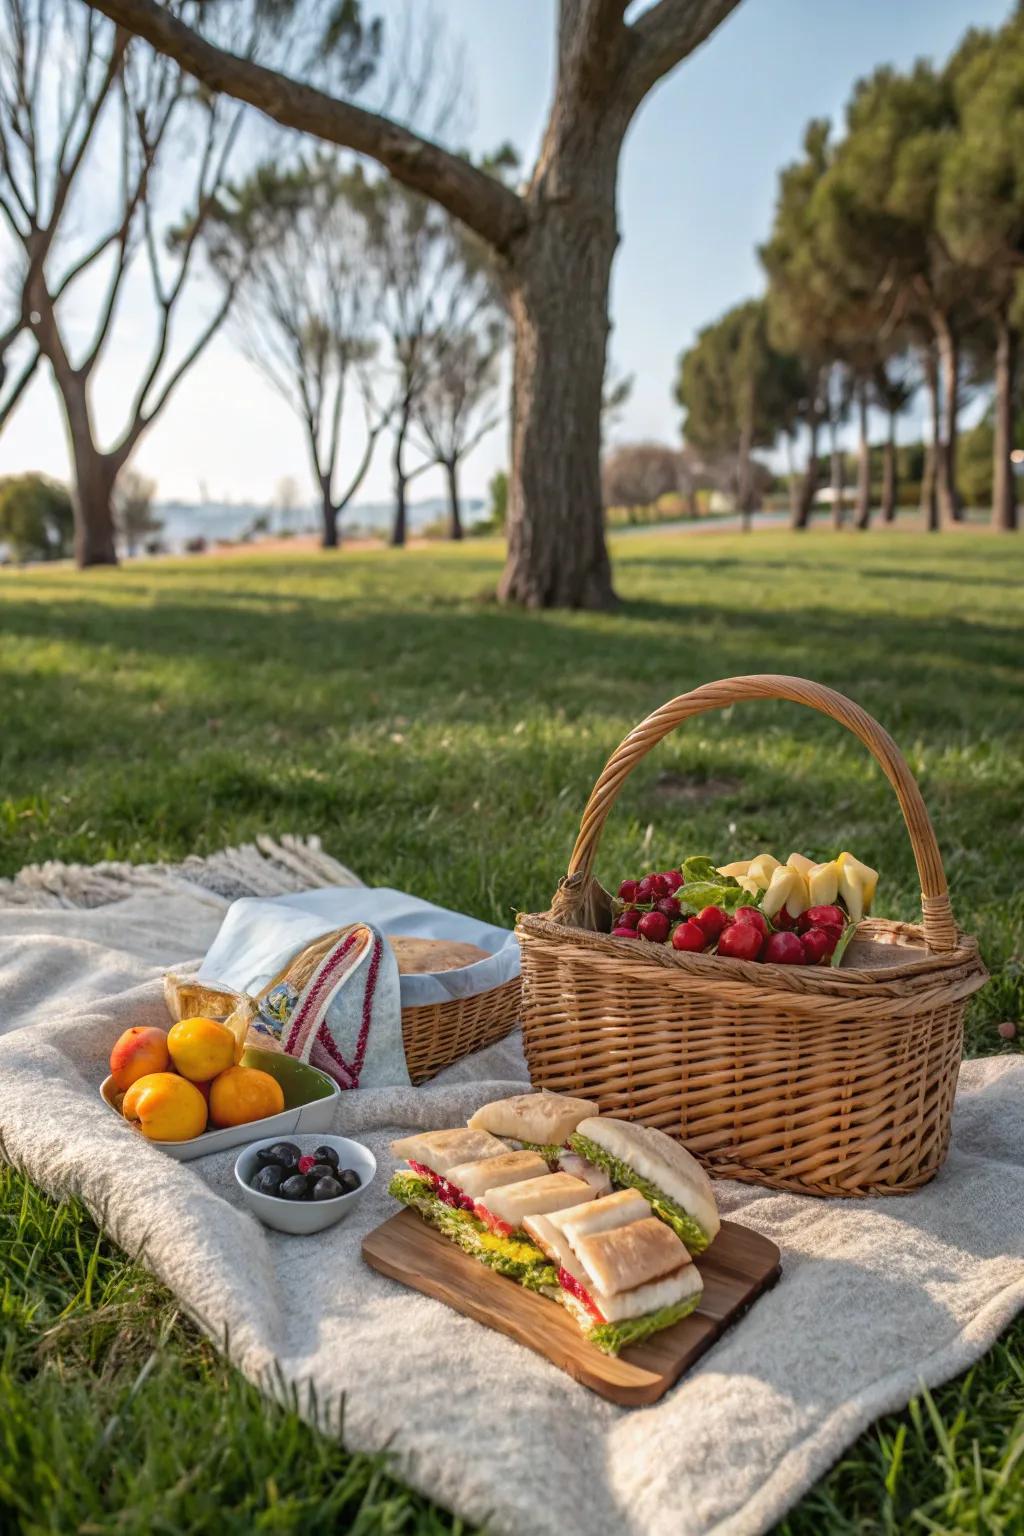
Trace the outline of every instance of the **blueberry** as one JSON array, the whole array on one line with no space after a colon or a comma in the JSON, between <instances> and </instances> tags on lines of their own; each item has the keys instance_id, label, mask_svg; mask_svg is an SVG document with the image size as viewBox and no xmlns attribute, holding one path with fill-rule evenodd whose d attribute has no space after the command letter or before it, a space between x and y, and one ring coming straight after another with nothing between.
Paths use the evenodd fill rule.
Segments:
<instances>
[{"instance_id":1,"label":"blueberry","mask_svg":"<svg viewBox=\"0 0 1024 1536\"><path fill-rule=\"evenodd\" d=\"M300 1149L294 1143L280 1142L258 1150L256 1155L259 1166L276 1165L288 1170L295 1168L301 1155Z\"/></svg>"},{"instance_id":2,"label":"blueberry","mask_svg":"<svg viewBox=\"0 0 1024 1536\"><path fill-rule=\"evenodd\" d=\"M353 1192L359 1188L361 1184L360 1176L352 1169L345 1169L337 1174L337 1180L345 1193L349 1193Z\"/></svg>"},{"instance_id":3,"label":"blueberry","mask_svg":"<svg viewBox=\"0 0 1024 1536\"><path fill-rule=\"evenodd\" d=\"M336 1198L346 1192L336 1178L329 1174L318 1179L312 1190L312 1200L318 1201Z\"/></svg>"},{"instance_id":4,"label":"blueberry","mask_svg":"<svg viewBox=\"0 0 1024 1536\"><path fill-rule=\"evenodd\" d=\"M279 1185L279 1195L286 1199L296 1201L305 1199L309 1191L309 1182L305 1175L297 1174L292 1174Z\"/></svg>"},{"instance_id":5,"label":"blueberry","mask_svg":"<svg viewBox=\"0 0 1024 1536\"><path fill-rule=\"evenodd\" d=\"M317 1163L325 1163L330 1165L332 1169L336 1170L339 1165L339 1156L337 1152L334 1148L323 1145L316 1148L313 1155L316 1159Z\"/></svg>"},{"instance_id":6,"label":"blueberry","mask_svg":"<svg viewBox=\"0 0 1024 1536\"><path fill-rule=\"evenodd\" d=\"M276 1196L282 1183L285 1179L286 1170L275 1164L267 1164L257 1171L251 1182L251 1187L255 1190L264 1194Z\"/></svg>"}]
</instances>

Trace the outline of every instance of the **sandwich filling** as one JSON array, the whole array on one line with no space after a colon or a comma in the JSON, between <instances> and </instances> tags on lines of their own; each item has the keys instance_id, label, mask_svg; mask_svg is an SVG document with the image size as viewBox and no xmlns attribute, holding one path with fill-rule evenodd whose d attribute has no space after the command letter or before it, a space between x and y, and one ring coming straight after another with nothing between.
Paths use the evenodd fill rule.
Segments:
<instances>
[{"instance_id":1,"label":"sandwich filling","mask_svg":"<svg viewBox=\"0 0 1024 1536\"><path fill-rule=\"evenodd\" d=\"M533 1290L551 1289L557 1287L557 1272L540 1249L524 1237L494 1233L469 1210L449 1204L428 1179L413 1171L399 1171L392 1177L388 1192L402 1204L417 1210L424 1219L465 1252L491 1268Z\"/></svg>"},{"instance_id":2,"label":"sandwich filling","mask_svg":"<svg viewBox=\"0 0 1024 1536\"><path fill-rule=\"evenodd\" d=\"M623 1161L615 1157L589 1138L575 1132L570 1140L573 1150L604 1171L614 1185L636 1189L645 1197L654 1211L676 1234L692 1254L699 1254L707 1248L711 1239L700 1224L680 1205L655 1184L639 1175Z\"/></svg>"},{"instance_id":3,"label":"sandwich filling","mask_svg":"<svg viewBox=\"0 0 1024 1536\"><path fill-rule=\"evenodd\" d=\"M673 1325L693 1312L699 1304L702 1295L698 1292L644 1316L611 1323L597 1324L589 1329L587 1335L591 1342L607 1354L618 1355L622 1349L639 1343L659 1331Z\"/></svg>"}]
</instances>

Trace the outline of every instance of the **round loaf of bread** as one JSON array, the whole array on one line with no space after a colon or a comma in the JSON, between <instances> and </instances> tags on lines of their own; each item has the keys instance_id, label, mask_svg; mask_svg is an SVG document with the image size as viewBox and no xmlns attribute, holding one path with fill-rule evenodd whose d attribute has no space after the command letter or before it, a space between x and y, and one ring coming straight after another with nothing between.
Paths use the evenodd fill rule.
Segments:
<instances>
[{"instance_id":1,"label":"round loaf of bread","mask_svg":"<svg viewBox=\"0 0 1024 1536\"><path fill-rule=\"evenodd\" d=\"M439 940L409 936L391 936L387 939L396 957L401 974L444 972L468 966L489 957L489 952L475 945L459 941Z\"/></svg>"}]
</instances>

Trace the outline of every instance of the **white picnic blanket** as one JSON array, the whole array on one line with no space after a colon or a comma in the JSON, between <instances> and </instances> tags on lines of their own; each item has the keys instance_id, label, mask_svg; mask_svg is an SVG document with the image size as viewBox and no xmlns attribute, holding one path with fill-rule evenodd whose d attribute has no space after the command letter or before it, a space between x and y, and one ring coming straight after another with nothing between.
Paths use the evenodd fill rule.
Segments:
<instances>
[{"instance_id":1,"label":"white picnic blanket","mask_svg":"<svg viewBox=\"0 0 1024 1536\"><path fill-rule=\"evenodd\" d=\"M345 1397L344 1433L351 1448L393 1449L395 1470L423 1492L500 1536L755 1536L783 1514L873 1418L969 1366L1024 1304L1024 1060L1005 1058L968 1063L962 1072L952 1155L933 1185L906 1199L824 1202L724 1184L717 1188L722 1209L772 1238L783 1251L783 1278L671 1393L649 1409L622 1411L587 1392L537 1355L366 1268L358 1255L361 1236L393 1210L386 1194L387 1142L399 1132L460 1122L480 1103L519 1088L526 1072L516 1040L469 1059L425 1088L368 1088L343 1095L336 1130L366 1140L386 1172L350 1220L315 1238L294 1239L264 1229L238 1204L229 1153L180 1165L126 1130L96 1094L111 1043L129 1023L164 1022L159 972L207 950L228 905L221 896L185 883L153 879L141 894L87 911L0 906L0 1133L6 1154L47 1190L77 1193L124 1248L142 1258L248 1375L267 1384L276 1365L287 1383L312 1383L323 1406Z\"/></svg>"}]
</instances>

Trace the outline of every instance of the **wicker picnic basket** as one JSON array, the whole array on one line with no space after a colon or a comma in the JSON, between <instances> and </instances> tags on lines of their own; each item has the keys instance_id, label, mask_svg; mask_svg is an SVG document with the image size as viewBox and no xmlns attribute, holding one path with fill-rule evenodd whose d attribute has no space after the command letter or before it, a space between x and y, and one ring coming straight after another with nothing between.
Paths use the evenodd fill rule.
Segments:
<instances>
[{"instance_id":1,"label":"wicker picnic basket","mask_svg":"<svg viewBox=\"0 0 1024 1536\"><path fill-rule=\"evenodd\" d=\"M401 1017L403 1044L411 1082L417 1086L467 1055L499 1041L511 1032L518 1020L521 988L518 976L484 992L435 1004L403 1007ZM266 994L286 976L301 990L338 937L337 930L310 943L252 999L231 991L208 987L192 978L169 974L165 979L165 994L169 1010L175 1019L198 1014L224 1019L245 1030ZM266 1046L269 1042L261 1036L260 1044Z\"/></svg>"},{"instance_id":2,"label":"wicker picnic basket","mask_svg":"<svg viewBox=\"0 0 1024 1536\"><path fill-rule=\"evenodd\" d=\"M637 726L610 757L588 800L569 868L546 915L522 915L516 927L522 949L524 1046L533 1085L593 1099L603 1112L660 1128L683 1140L715 1175L808 1194L848 1197L911 1191L933 1178L945 1158L962 1046L965 1001L987 979L975 943L955 927L938 847L918 786L893 740L862 708L832 689L788 675L753 675L710 683L669 702ZM839 969L786 967L675 950L610 936L611 899L592 874L604 823L628 774L667 733L693 716L747 701L769 699L802 703L843 724L872 752L895 790L915 855L922 891L922 925L865 918Z\"/></svg>"}]
</instances>

